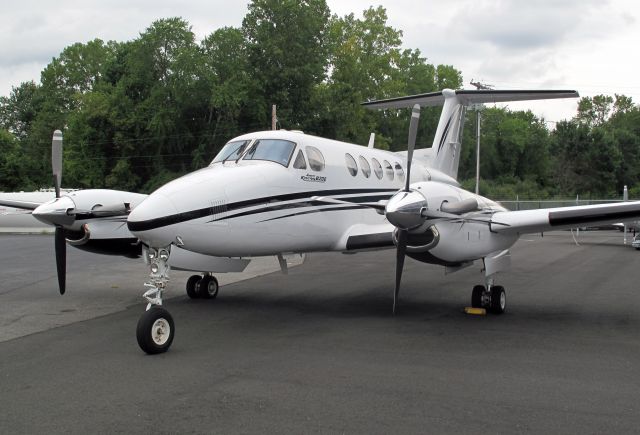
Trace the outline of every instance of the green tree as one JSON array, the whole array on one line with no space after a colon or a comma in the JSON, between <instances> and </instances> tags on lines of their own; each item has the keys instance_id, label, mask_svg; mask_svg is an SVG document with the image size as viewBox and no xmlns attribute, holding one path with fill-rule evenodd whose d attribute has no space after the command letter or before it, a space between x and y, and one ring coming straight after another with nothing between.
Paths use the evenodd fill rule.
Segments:
<instances>
[{"instance_id":1,"label":"green tree","mask_svg":"<svg viewBox=\"0 0 640 435\"><path fill-rule=\"evenodd\" d=\"M32 187L27 183L25 183L24 174L24 159L19 141L8 131L4 129L0 129L0 191L12 191L20 189L23 186Z\"/></svg>"},{"instance_id":2,"label":"green tree","mask_svg":"<svg viewBox=\"0 0 640 435\"><path fill-rule=\"evenodd\" d=\"M40 109L42 99L39 93L39 87L32 81L22 83L17 87L13 87L9 97L0 96L0 127L10 131L14 136L20 140L26 139L29 135L31 126Z\"/></svg>"},{"instance_id":3,"label":"green tree","mask_svg":"<svg viewBox=\"0 0 640 435\"><path fill-rule=\"evenodd\" d=\"M245 39L241 29L226 27L217 30L205 38L200 44L203 55L202 70L201 74L207 85L208 112L206 123L206 129L210 133L200 140L200 144L194 153L194 162L200 165L211 160L213 156L229 138L240 134L258 126L254 119L259 117L252 102L254 93L259 88L249 73L249 67L248 56Z\"/></svg>"},{"instance_id":4,"label":"green tree","mask_svg":"<svg viewBox=\"0 0 640 435\"><path fill-rule=\"evenodd\" d=\"M314 110L311 99L314 87L324 79L327 60L326 34L328 27L330 12L324 0L254 0L249 6L242 27L247 46L250 73L260 85L255 91L255 103L261 110L266 121L272 103L278 106L278 118L285 128L305 128L305 122Z\"/></svg>"},{"instance_id":5,"label":"green tree","mask_svg":"<svg viewBox=\"0 0 640 435\"><path fill-rule=\"evenodd\" d=\"M597 95L592 98L590 97L585 97L581 98L578 104L578 112L576 118L576 120L589 126L600 126L607 120L611 112L614 100L612 97L604 95Z\"/></svg>"}]
</instances>

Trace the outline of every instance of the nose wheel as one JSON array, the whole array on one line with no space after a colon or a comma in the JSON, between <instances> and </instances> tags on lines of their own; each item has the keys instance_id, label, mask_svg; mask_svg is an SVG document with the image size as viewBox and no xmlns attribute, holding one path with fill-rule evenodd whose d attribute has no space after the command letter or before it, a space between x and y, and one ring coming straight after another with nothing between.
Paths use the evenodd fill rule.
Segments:
<instances>
[{"instance_id":1,"label":"nose wheel","mask_svg":"<svg viewBox=\"0 0 640 435\"><path fill-rule=\"evenodd\" d=\"M473 308L484 308L494 314L501 314L505 312L506 308L506 293L504 287L495 285L489 285L489 291L486 286L479 285L475 285L472 291L471 303Z\"/></svg>"},{"instance_id":2,"label":"nose wheel","mask_svg":"<svg viewBox=\"0 0 640 435\"><path fill-rule=\"evenodd\" d=\"M171 345L175 334L175 328L173 319L170 313L162 307L154 306L145 312L140 318L137 325L136 335L138 343L141 349L148 354L156 354L166 352Z\"/></svg>"}]
</instances>

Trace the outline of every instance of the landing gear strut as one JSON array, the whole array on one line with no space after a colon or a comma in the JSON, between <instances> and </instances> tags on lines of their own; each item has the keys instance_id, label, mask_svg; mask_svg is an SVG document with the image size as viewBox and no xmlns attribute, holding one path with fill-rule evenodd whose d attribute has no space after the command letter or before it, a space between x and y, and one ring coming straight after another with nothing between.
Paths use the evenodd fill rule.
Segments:
<instances>
[{"instance_id":1,"label":"landing gear strut","mask_svg":"<svg viewBox=\"0 0 640 435\"><path fill-rule=\"evenodd\" d=\"M145 311L138 321L136 333L137 340L141 349L148 354L155 354L166 352L171 345L175 334L174 322L169 312L162 307L162 296L169 280L169 267L168 263L170 247L157 250L149 248L147 255L150 266L150 281L144 284L148 289L143 296L148 303Z\"/></svg>"}]
</instances>

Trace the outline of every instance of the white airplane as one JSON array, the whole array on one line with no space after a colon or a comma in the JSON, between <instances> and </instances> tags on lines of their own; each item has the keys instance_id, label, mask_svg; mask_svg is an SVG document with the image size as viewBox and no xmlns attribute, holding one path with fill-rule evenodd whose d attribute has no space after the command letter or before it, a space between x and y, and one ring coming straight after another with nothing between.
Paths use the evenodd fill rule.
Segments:
<instances>
[{"instance_id":1,"label":"white airplane","mask_svg":"<svg viewBox=\"0 0 640 435\"><path fill-rule=\"evenodd\" d=\"M504 287L495 284L496 274L509 269L511 248L521 234L570 228L585 224L609 223L640 216L640 202L521 211L511 212L490 200L460 188L456 180L465 107L470 104L539 99L578 97L576 91L543 91L445 90L439 92L366 103L369 108L395 108L412 107L408 153L394 153L290 131L267 131L248 134L232 139L216 157L210 166L170 182L153 193L127 216L128 228L145 246L151 269L150 289L144 294L149 304L138 324L137 335L139 346L147 353L165 352L172 343L175 327L171 316L162 306L162 294L168 282L169 262L176 248L208 256L242 258L257 256L320 251L353 252L397 246L396 277L393 308L395 313L405 255L422 262L441 265L453 272L482 259L485 282L472 288L472 307L484 307L499 315L507 307ZM414 150L420 107L441 104L443 108L432 148L428 150ZM199 284L206 288L213 278L206 274ZM187 286L188 293L198 278L194 275Z\"/></svg>"},{"instance_id":2,"label":"white airplane","mask_svg":"<svg viewBox=\"0 0 640 435\"><path fill-rule=\"evenodd\" d=\"M153 354L169 350L176 327L170 313L162 307L162 294L168 283L168 271L182 261L188 270L205 271L203 275L194 275L187 282L188 296L211 298L217 296L218 286L213 273L239 270L254 256L278 255L284 272L286 254L325 251L352 252L397 247L396 274L393 310L396 311L405 255L422 262L442 265L451 273L482 259L485 280L472 290L472 306L486 308L498 315L506 309L505 288L495 284L496 273L508 270L510 263L509 249L521 234L569 228L584 224L611 223L640 217L640 202L510 212L493 201L461 189L456 181L465 108L470 104L525 100L579 97L575 91L544 91L444 90L440 92L366 103L369 108L390 108L413 107L409 132L409 144L407 153L395 153L327 139L290 131L267 131L248 134L232 139L214 159L210 166L170 182L145 198L128 193L99 193L112 201L97 202L94 198L85 202L60 198L35 209L33 214L57 224L61 234L55 238L58 257L64 252L65 225L81 225L79 234L86 234L90 226L117 219L117 226L109 227L122 238L141 242L144 257L152 270L144 297L149 303L137 326L137 342L145 352ZM420 107L443 104L443 108L432 148L414 151ZM122 225L123 216L127 216L128 232ZM59 263L59 275L65 272Z\"/></svg>"}]
</instances>

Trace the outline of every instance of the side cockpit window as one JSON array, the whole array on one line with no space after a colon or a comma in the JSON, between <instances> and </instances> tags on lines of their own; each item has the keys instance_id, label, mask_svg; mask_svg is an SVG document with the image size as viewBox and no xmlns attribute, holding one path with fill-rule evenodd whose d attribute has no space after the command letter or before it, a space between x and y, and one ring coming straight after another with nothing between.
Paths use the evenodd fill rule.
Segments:
<instances>
[{"instance_id":1,"label":"side cockpit window","mask_svg":"<svg viewBox=\"0 0 640 435\"><path fill-rule=\"evenodd\" d=\"M299 150L293 165L293 168L298 169L306 169L307 167L305 158L303 154L302 150Z\"/></svg>"},{"instance_id":2,"label":"side cockpit window","mask_svg":"<svg viewBox=\"0 0 640 435\"><path fill-rule=\"evenodd\" d=\"M323 155L319 149L315 147L311 146L306 146L305 148L309 162L310 168L314 171L321 172L325 167L325 160Z\"/></svg>"},{"instance_id":3,"label":"side cockpit window","mask_svg":"<svg viewBox=\"0 0 640 435\"><path fill-rule=\"evenodd\" d=\"M286 167L288 166L295 148L296 144L293 142L285 140L273 139L260 139L255 142L247 152L242 160L263 160L278 163Z\"/></svg>"},{"instance_id":4,"label":"side cockpit window","mask_svg":"<svg viewBox=\"0 0 640 435\"><path fill-rule=\"evenodd\" d=\"M242 154L250 141L248 140L244 140L242 141L235 141L227 143L222 149L216 156L211 163L213 163L237 160Z\"/></svg>"}]
</instances>

